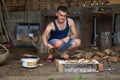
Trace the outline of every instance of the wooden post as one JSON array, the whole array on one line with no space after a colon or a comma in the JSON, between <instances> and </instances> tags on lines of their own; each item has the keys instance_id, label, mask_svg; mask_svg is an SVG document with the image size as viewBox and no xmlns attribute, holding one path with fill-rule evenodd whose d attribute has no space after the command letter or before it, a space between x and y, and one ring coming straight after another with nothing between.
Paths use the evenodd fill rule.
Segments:
<instances>
[{"instance_id":1,"label":"wooden post","mask_svg":"<svg viewBox=\"0 0 120 80\"><path fill-rule=\"evenodd\" d=\"M111 36L111 32L101 32L100 37L100 49L103 50L110 48L111 48L112 44L111 45L112 41Z\"/></svg>"},{"instance_id":2,"label":"wooden post","mask_svg":"<svg viewBox=\"0 0 120 80\"><path fill-rule=\"evenodd\" d=\"M0 15L1 25L4 31L5 31L5 35L7 39L8 42L10 43L9 35L7 30L7 26L5 25L4 14L3 16L2 6L0 4L0 10L1 14Z\"/></svg>"}]
</instances>

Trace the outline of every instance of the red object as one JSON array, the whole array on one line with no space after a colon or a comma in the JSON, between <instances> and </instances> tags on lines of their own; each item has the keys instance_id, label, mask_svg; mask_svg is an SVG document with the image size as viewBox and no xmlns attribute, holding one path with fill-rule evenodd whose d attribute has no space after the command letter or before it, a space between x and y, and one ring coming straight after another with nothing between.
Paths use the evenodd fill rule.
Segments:
<instances>
[{"instance_id":1,"label":"red object","mask_svg":"<svg viewBox=\"0 0 120 80\"><path fill-rule=\"evenodd\" d=\"M47 58L46 62L51 63L53 60L53 58Z\"/></svg>"},{"instance_id":2,"label":"red object","mask_svg":"<svg viewBox=\"0 0 120 80\"><path fill-rule=\"evenodd\" d=\"M103 64L100 63L98 67L98 71L100 72L104 71L104 67Z\"/></svg>"}]
</instances>

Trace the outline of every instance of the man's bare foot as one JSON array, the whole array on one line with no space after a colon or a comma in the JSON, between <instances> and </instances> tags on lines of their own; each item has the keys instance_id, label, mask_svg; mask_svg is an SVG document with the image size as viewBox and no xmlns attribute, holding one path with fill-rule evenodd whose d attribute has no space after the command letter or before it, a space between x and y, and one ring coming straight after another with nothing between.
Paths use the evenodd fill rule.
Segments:
<instances>
[{"instance_id":1,"label":"man's bare foot","mask_svg":"<svg viewBox=\"0 0 120 80\"><path fill-rule=\"evenodd\" d=\"M65 58L63 59L67 60L69 59L69 55L64 53L62 55L61 53L61 58Z\"/></svg>"}]
</instances>

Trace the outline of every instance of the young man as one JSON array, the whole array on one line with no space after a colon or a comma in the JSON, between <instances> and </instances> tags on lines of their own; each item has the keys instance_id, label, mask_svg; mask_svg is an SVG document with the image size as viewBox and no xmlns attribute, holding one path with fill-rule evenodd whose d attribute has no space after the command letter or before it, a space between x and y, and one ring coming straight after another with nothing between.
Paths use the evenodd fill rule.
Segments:
<instances>
[{"instance_id":1,"label":"young man","mask_svg":"<svg viewBox=\"0 0 120 80\"><path fill-rule=\"evenodd\" d=\"M65 59L69 59L69 51L80 46L80 41L81 43L80 39L77 39L77 32L75 27L75 23L74 23L73 19L67 17L67 13L68 13L67 7L63 6L59 6L56 13L57 18L48 24L45 30L42 35L42 39L43 43L45 46L46 47L49 49L50 53L47 59L47 62L51 62L53 58L54 50L54 49L59 51L60 53L61 51L61 57ZM70 30L71 32L71 33L69 36L68 34Z\"/></svg>"}]
</instances>

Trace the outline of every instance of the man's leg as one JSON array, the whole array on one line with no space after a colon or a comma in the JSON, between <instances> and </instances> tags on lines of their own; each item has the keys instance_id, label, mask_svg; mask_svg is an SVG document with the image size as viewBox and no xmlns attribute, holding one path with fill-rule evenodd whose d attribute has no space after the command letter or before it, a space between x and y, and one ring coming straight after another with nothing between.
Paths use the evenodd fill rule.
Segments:
<instances>
[{"instance_id":1,"label":"man's leg","mask_svg":"<svg viewBox=\"0 0 120 80\"><path fill-rule=\"evenodd\" d=\"M67 53L71 52L72 49L72 51L76 49L75 48L79 47L81 42L80 39L73 39L69 41L68 42L68 43L64 45L63 41L62 40L54 39L48 42L53 45L54 49L49 50L50 52L49 56L47 57L51 59L52 59L53 55L55 51L53 50L55 49L62 53L61 56L62 58L69 59L69 54Z\"/></svg>"},{"instance_id":2,"label":"man's leg","mask_svg":"<svg viewBox=\"0 0 120 80\"><path fill-rule=\"evenodd\" d=\"M53 56L55 53L55 49L58 50L62 44L63 43L62 40L57 39L53 39L48 42L53 46L54 49L49 49L49 53L50 52L46 62L52 62Z\"/></svg>"},{"instance_id":3,"label":"man's leg","mask_svg":"<svg viewBox=\"0 0 120 80\"><path fill-rule=\"evenodd\" d=\"M80 39L74 39L67 44L71 45L70 44L72 45L68 47L61 55L62 58L69 59L69 54L70 52L75 50L75 49L79 47L81 42ZM64 46L63 45L63 47L64 47Z\"/></svg>"},{"instance_id":4,"label":"man's leg","mask_svg":"<svg viewBox=\"0 0 120 80\"><path fill-rule=\"evenodd\" d=\"M53 61L53 57L54 51L53 53L52 49L48 50L50 51L49 56L47 58L46 62L52 62Z\"/></svg>"}]
</instances>

